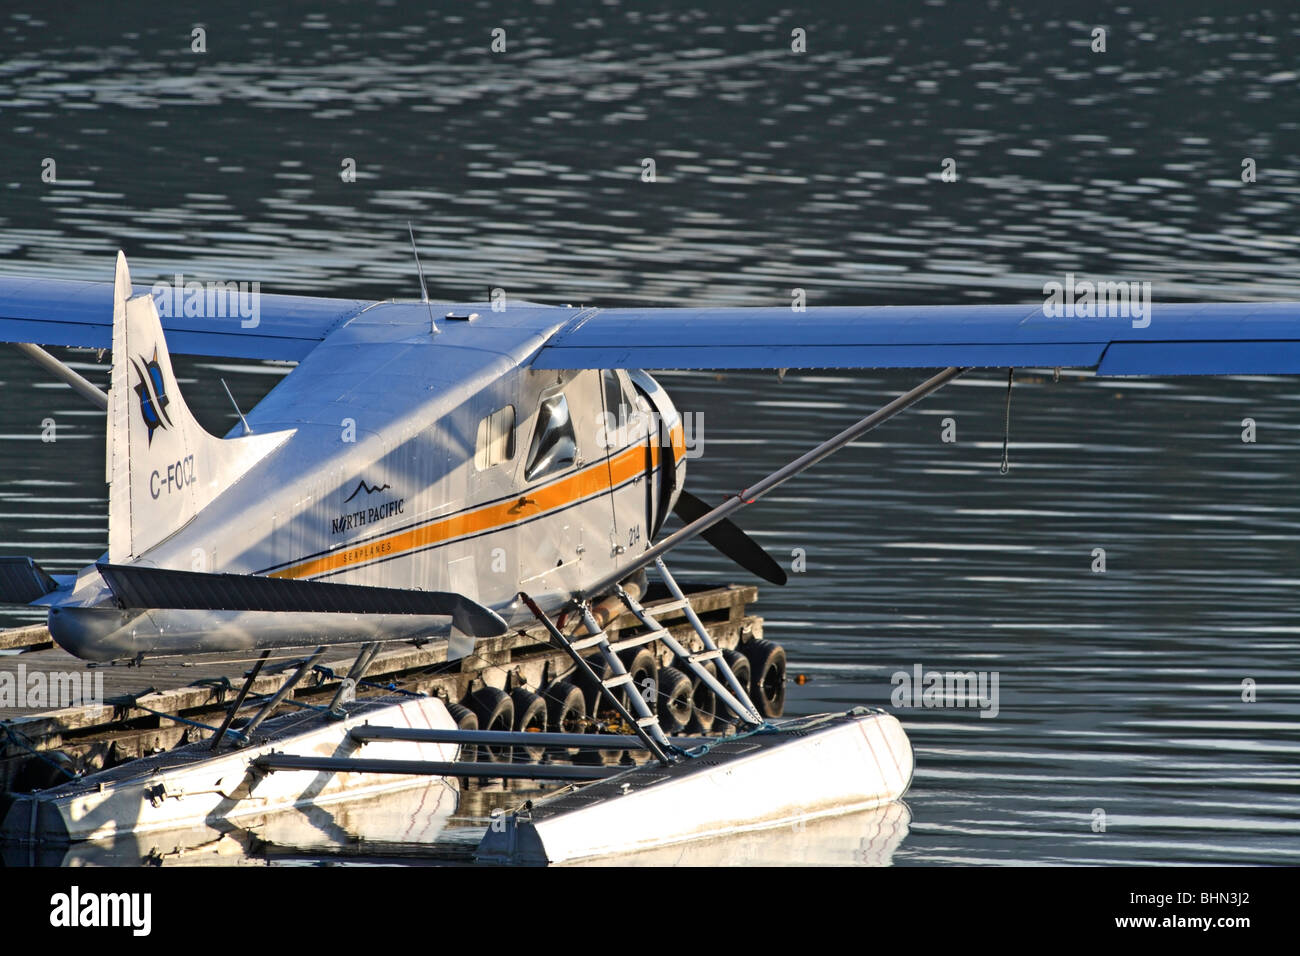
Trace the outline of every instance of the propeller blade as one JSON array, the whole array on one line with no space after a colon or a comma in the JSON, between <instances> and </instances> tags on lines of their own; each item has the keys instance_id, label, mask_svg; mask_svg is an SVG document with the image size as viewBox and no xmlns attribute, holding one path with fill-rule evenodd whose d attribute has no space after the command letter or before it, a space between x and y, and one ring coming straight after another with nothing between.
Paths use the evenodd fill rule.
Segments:
<instances>
[{"instance_id":1,"label":"propeller blade","mask_svg":"<svg viewBox=\"0 0 1300 956\"><path fill-rule=\"evenodd\" d=\"M724 518L702 533L702 537L717 550L743 568L772 584L783 585L787 582L787 575L781 567L761 546L729 519ZM686 526L713 510L712 506L683 489L680 493L673 510Z\"/></svg>"}]
</instances>

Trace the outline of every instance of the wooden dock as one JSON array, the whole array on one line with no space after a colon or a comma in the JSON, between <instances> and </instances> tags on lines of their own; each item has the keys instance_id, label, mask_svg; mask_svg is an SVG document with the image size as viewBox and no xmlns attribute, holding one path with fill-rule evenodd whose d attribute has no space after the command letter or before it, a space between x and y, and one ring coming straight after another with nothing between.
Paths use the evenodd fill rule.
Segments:
<instances>
[{"instance_id":1,"label":"wooden dock","mask_svg":"<svg viewBox=\"0 0 1300 956\"><path fill-rule=\"evenodd\" d=\"M258 655L233 653L147 659L139 665L90 665L53 646L43 625L0 631L0 682L8 672L11 688L22 674L91 673L97 685L101 674L104 705L45 709L0 708L0 794L29 792L63 781L70 775L87 773L208 737L236 696ZM460 702L473 690L485 684L509 690L523 686L534 690L574 669L564 652L551 647L541 626L478 641L472 656L448 662L445 642L391 644L380 651L367 671L357 696L397 692L438 695L450 702ZM720 648L735 648L745 641L762 638L762 619L748 612L758 593L754 585L685 589L693 607ZM281 706L329 704L358 651L355 646L334 647ZM316 646L305 642L303 647L275 651L250 689L250 698L273 693ZM680 609L657 614L675 638L692 651L701 650L701 642ZM642 628L629 612L609 623L611 637L629 636ZM672 599L653 587L644 604L652 612ZM656 642L650 645L664 665L671 663L671 655Z\"/></svg>"}]
</instances>

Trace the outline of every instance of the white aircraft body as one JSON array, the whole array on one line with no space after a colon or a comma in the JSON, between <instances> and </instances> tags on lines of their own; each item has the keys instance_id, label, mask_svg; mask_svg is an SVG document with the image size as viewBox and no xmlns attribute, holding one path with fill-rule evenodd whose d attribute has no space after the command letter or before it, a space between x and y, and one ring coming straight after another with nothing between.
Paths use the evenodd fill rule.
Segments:
<instances>
[{"instance_id":1,"label":"white aircraft body","mask_svg":"<svg viewBox=\"0 0 1300 956\"><path fill-rule=\"evenodd\" d=\"M51 576L26 557L0 558L0 600L47 607L53 640L79 657L95 660L358 641L450 639L455 657L481 638L535 621L521 591L550 615L599 599L686 539L700 534L752 572L779 583L785 574L727 517L972 366L1093 367L1101 374L1271 374L1300 372L1300 306L1293 304L1155 305L1140 324L1126 317L1062 317L1039 305L808 309L579 309L522 303L453 305L263 296L257 325L242 322L233 309L162 317L153 293L132 287L125 258L119 253L114 284L0 278L0 340L14 342L107 411L108 553L74 576ZM681 415L644 368L942 368L922 385L712 510L684 491L686 457ZM178 352L300 362L226 437L208 435L189 411L172 369L169 342ZM112 375L108 398L35 345L112 348ZM659 533L673 510L687 526L662 540Z\"/></svg>"}]
</instances>

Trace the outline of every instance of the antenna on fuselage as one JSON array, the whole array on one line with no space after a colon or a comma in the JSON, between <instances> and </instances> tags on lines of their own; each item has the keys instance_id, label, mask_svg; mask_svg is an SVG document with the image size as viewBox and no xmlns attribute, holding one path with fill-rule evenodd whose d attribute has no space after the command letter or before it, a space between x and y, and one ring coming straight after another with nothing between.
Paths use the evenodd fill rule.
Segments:
<instances>
[{"instance_id":1,"label":"antenna on fuselage","mask_svg":"<svg viewBox=\"0 0 1300 956\"><path fill-rule=\"evenodd\" d=\"M244 435L253 434L252 430L249 426L245 418L225 380L221 377L220 381L234 407L243 427Z\"/></svg>"},{"instance_id":2,"label":"antenna on fuselage","mask_svg":"<svg viewBox=\"0 0 1300 956\"><path fill-rule=\"evenodd\" d=\"M408 219L408 230L419 277L422 296L421 301L427 305L429 309L431 332L433 334L438 334L439 330L434 319L422 269L418 255L418 251L414 237L412 225Z\"/></svg>"}]
</instances>

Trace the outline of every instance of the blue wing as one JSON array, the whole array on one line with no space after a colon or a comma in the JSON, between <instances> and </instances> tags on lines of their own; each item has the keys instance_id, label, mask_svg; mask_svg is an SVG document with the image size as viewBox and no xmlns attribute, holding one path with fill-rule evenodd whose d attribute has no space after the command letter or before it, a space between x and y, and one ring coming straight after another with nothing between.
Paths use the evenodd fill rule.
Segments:
<instances>
[{"instance_id":1,"label":"blue wing","mask_svg":"<svg viewBox=\"0 0 1300 956\"><path fill-rule=\"evenodd\" d=\"M735 369L777 368L1086 367L1103 375L1300 374L1300 303L1153 304L1147 317L1046 317L1041 305L812 308L800 313L784 308L588 309L553 335L531 363L534 369L633 368ZM261 294L256 325L229 309L224 316L161 315L170 348L176 353L243 358L300 360L332 331L374 303L356 300ZM107 348L111 345L112 284L64 280L0 277L0 341Z\"/></svg>"},{"instance_id":2,"label":"blue wing","mask_svg":"<svg viewBox=\"0 0 1300 956\"><path fill-rule=\"evenodd\" d=\"M1300 303L1192 304L1151 304L1148 315L1108 318L1048 317L1040 303L1031 305L811 308L799 313L786 308L613 309L587 312L558 332L537 355L531 367L544 370L604 368L691 369L1019 367L1087 367L1103 375L1300 374Z\"/></svg>"},{"instance_id":3,"label":"blue wing","mask_svg":"<svg viewBox=\"0 0 1300 956\"><path fill-rule=\"evenodd\" d=\"M240 313L237 299L228 296L214 315L169 314L186 310L169 307L159 309L170 350L175 353L238 358L301 360L333 329L372 303L362 301L296 296L259 294L255 313L250 304ZM24 342L36 344L110 348L113 311L113 283L0 276L0 342ZM151 291L148 287L134 286L136 295Z\"/></svg>"}]
</instances>

